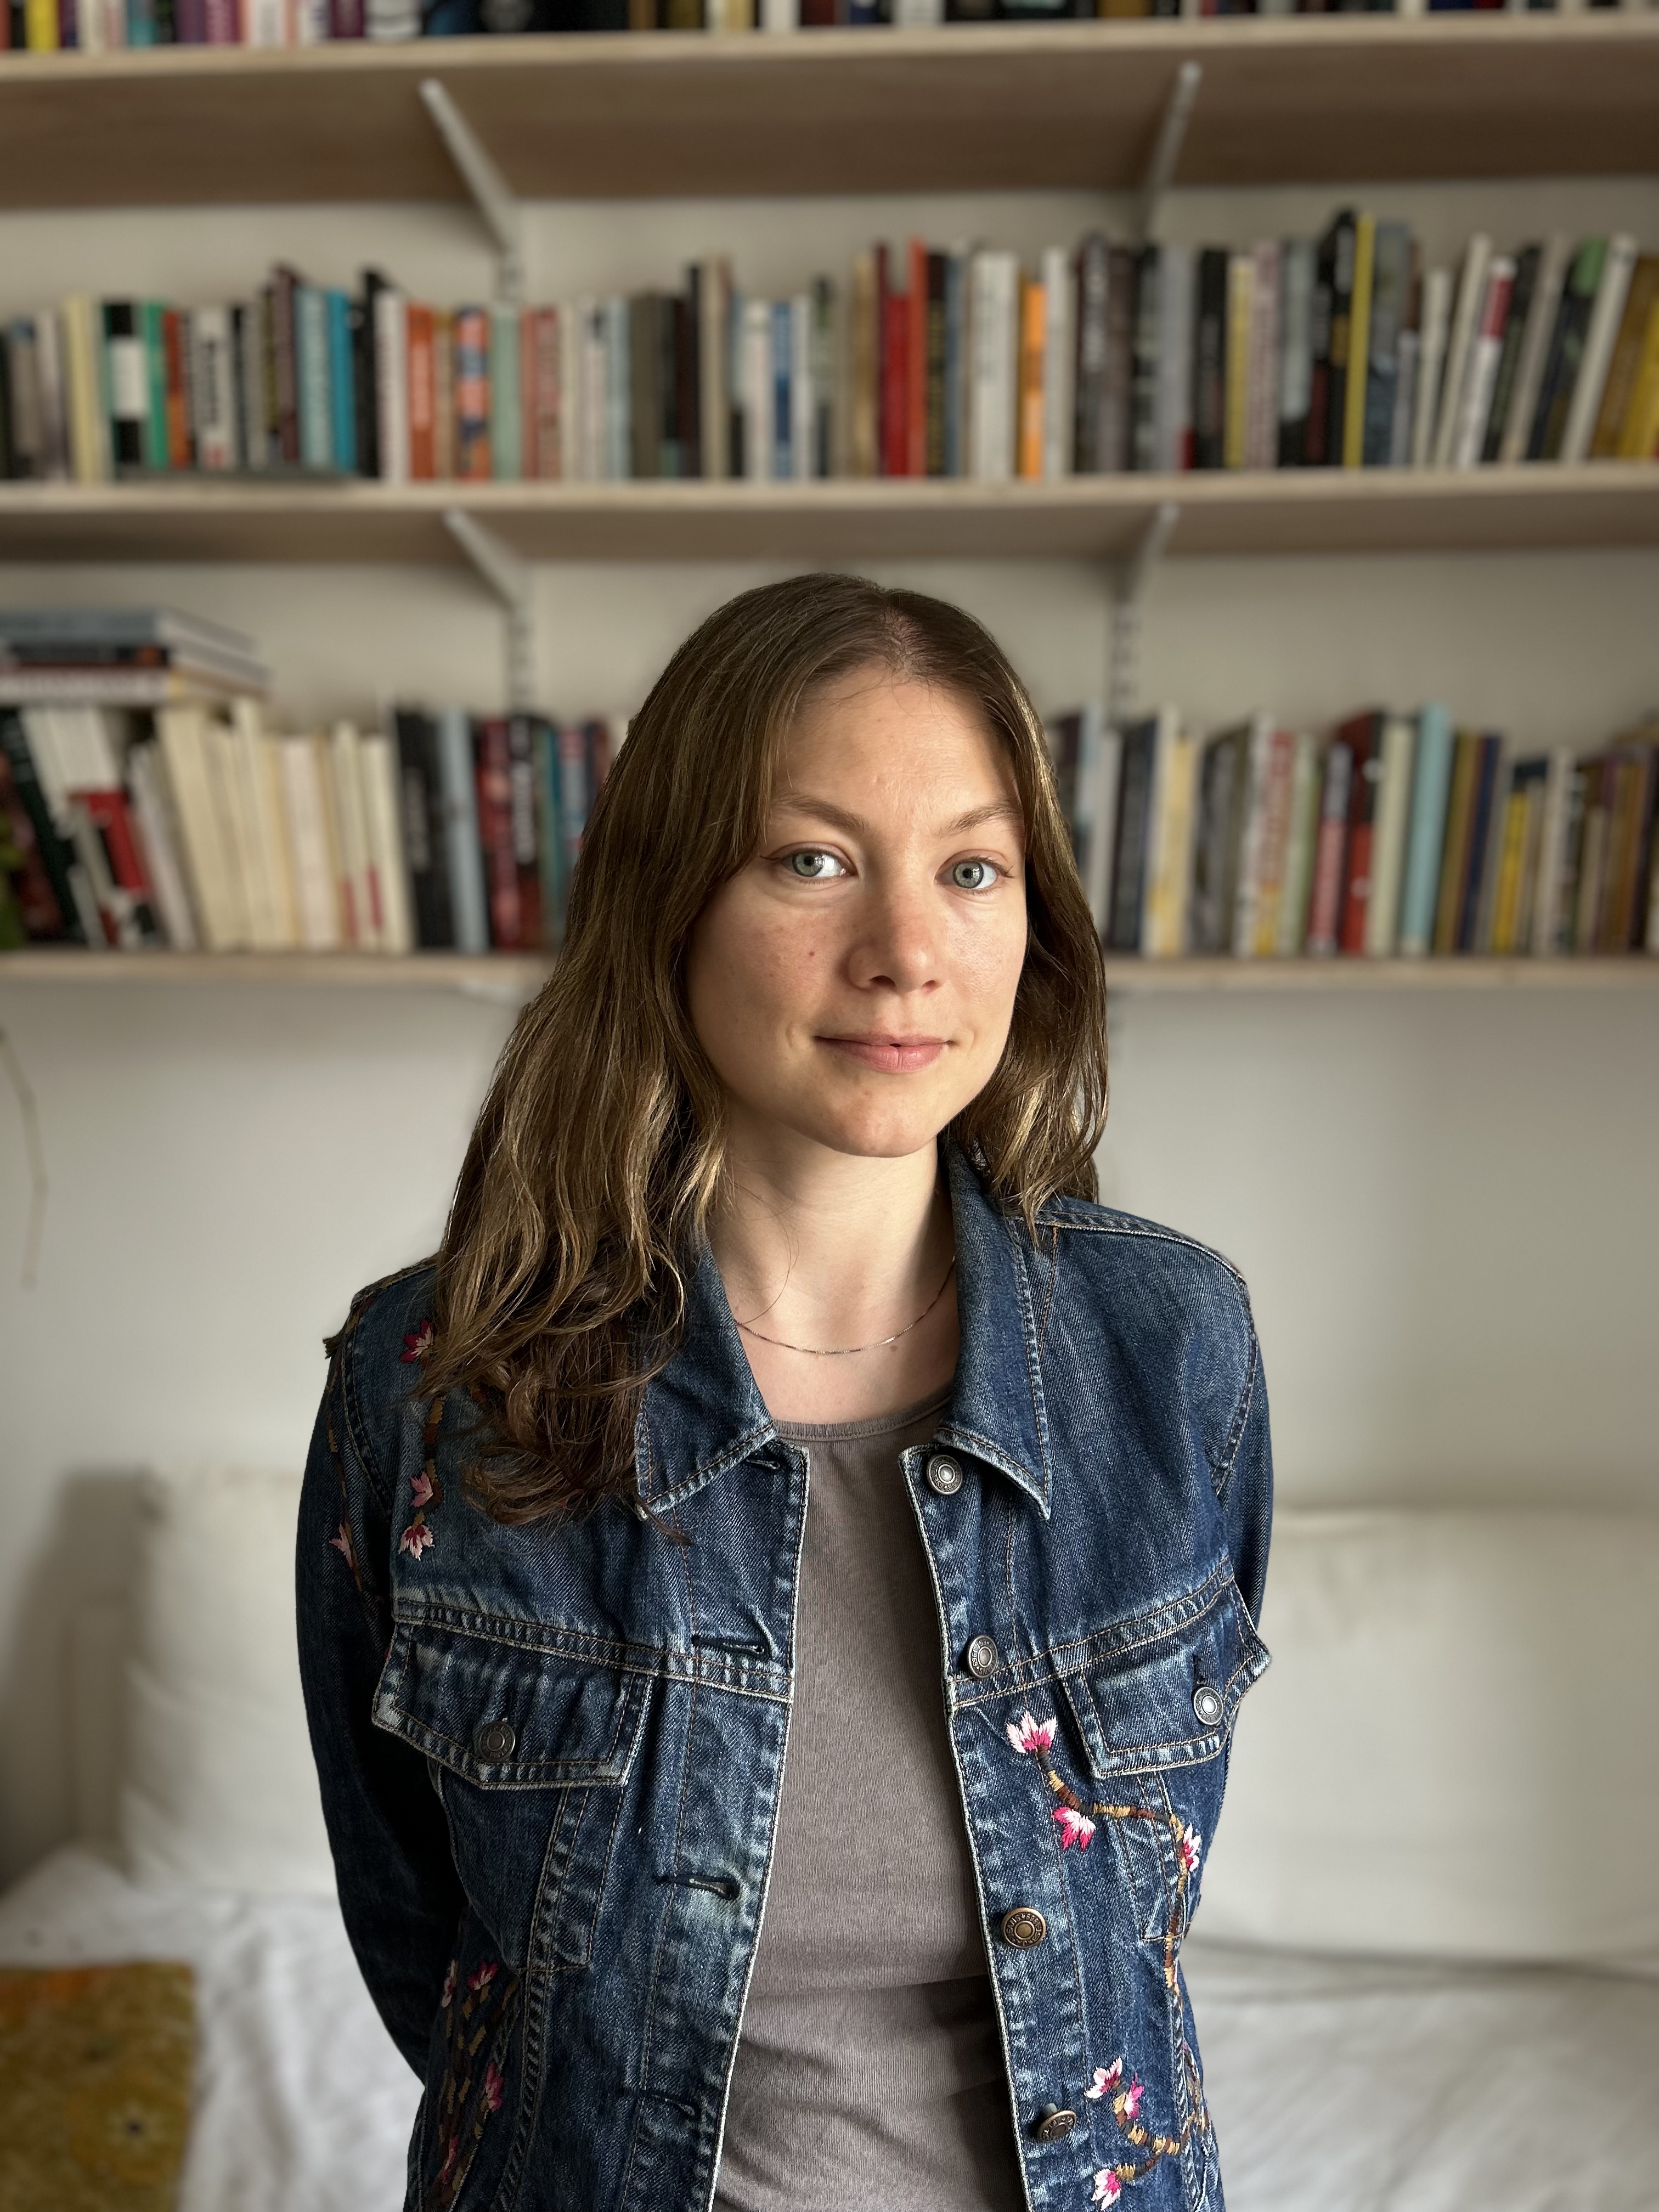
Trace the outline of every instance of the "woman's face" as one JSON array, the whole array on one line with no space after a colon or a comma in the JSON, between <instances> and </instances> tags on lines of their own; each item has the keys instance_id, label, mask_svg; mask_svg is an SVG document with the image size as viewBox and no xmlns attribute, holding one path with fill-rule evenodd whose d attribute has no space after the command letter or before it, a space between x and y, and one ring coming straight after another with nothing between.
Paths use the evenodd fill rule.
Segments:
<instances>
[{"instance_id":1,"label":"woman's face","mask_svg":"<svg viewBox=\"0 0 1659 2212\"><path fill-rule=\"evenodd\" d=\"M1027 944L1023 816L1003 745L968 699L874 670L856 673L809 701L786 745L777 797L756 854L712 896L692 932L687 974L690 1018L740 1123L791 1133L842 1154L900 1158L924 1147L990 1079L1004 1048Z\"/></svg>"}]
</instances>

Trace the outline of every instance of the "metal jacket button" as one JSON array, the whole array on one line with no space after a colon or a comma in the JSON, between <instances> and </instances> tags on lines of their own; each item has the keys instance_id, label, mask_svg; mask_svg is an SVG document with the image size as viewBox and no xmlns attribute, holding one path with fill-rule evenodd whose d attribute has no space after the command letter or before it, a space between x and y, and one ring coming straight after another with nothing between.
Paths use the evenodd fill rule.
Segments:
<instances>
[{"instance_id":1,"label":"metal jacket button","mask_svg":"<svg viewBox=\"0 0 1659 2212\"><path fill-rule=\"evenodd\" d=\"M1017 1948L1034 1948L1042 1942L1048 1934L1045 1917L1034 1907L1016 1907L1005 1913L1000 1923L1000 1931L1004 1941Z\"/></svg>"},{"instance_id":2,"label":"metal jacket button","mask_svg":"<svg viewBox=\"0 0 1659 2212\"><path fill-rule=\"evenodd\" d=\"M504 1719L497 1719L480 1728L475 1737L475 1749L479 1759L488 1763L497 1763L509 1758L515 1747L516 1740L514 1729Z\"/></svg>"},{"instance_id":3,"label":"metal jacket button","mask_svg":"<svg viewBox=\"0 0 1659 2212\"><path fill-rule=\"evenodd\" d=\"M1050 2106L1044 2108L1035 2130L1037 2141L1047 2142L1062 2140L1071 2133L1077 2124L1078 2115L1074 2110Z\"/></svg>"},{"instance_id":4,"label":"metal jacket button","mask_svg":"<svg viewBox=\"0 0 1659 2212\"><path fill-rule=\"evenodd\" d=\"M944 1496L954 1495L962 1486L963 1479L962 1470L957 1462L946 1455L936 1455L927 1462L926 1471L926 1479L930 1487L938 1494Z\"/></svg>"},{"instance_id":5,"label":"metal jacket button","mask_svg":"<svg viewBox=\"0 0 1659 2212\"><path fill-rule=\"evenodd\" d=\"M1224 1701L1220 1692L1209 1683L1200 1683L1194 1691L1192 1703L1194 1713L1200 1723L1206 1728L1212 1728L1220 1721L1224 1709Z\"/></svg>"},{"instance_id":6,"label":"metal jacket button","mask_svg":"<svg viewBox=\"0 0 1659 2212\"><path fill-rule=\"evenodd\" d=\"M994 1639L982 1632L973 1638L967 1648L966 1659L969 1673L976 1678L982 1678L994 1671L998 1663L999 1655Z\"/></svg>"}]
</instances>

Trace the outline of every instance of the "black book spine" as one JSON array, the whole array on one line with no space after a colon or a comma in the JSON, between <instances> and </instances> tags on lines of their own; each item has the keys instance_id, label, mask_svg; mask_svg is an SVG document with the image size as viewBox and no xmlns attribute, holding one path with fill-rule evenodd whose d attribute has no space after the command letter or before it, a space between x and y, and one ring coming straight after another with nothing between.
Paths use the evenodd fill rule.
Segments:
<instances>
[{"instance_id":1,"label":"black book spine","mask_svg":"<svg viewBox=\"0 0 1659 2212\"><path fill-rule=\"evenodd\" d=\"M1580 250L1563 295L1528 449L1528 459L1549 460L1558 459L1602 267L1602 257Z\"/></svg>"},{"instance_id":2,"label":"black book spine","mask_svg":"<svg viewBox=\"0 0 1659 2212\"><path fill-rule=\"evenodd\" d=\"M1341 465L1348 378L1351 373L1352 318L1357 228L1352 211L1343 210L1332 226L1334 246L1331 306L1328 407L1322 459L1325 465Z\"/></svg>"},{"instance_id":3,"label":"black book spine","mask_svg":"<svg viewBox=\"0 0 1659 2212\"><path fill-rule=\"evenodd\" d=\"M131 471L143 467L148 415L148 368L137 308L131 301L107 301L102 309L112 459L117 471Z\"/></svg>"},{"instance_id":4,"label":"black book spine","mask_svg":"<svg viewBox=\"0 0 1659 2212\"><path fill-rule=\"evenodd\" d=\"M12 479L23 474L13 433L13 414L10 347L3 334L0 332L0 478Z\"/></svg>"},{"instance_id":5,"label":"black book spine","mask_svg":"<svg viewBox=\"0 0 1659 2212\"><path fill-rule=\"evenodd\" d=\"M1541 255L1541 247L1535 244L1527 246L1520 254L1494 384L1491 410L1481 456L1484 464L1498 460L1506 428Z\"/></svg>"},{"instance_id":6,"label":"black book spine","mask_svg":"<svg viewBox=\"0 0 1659 2212\"><path fill-rule=\"evenodd\" d=\"M1156 741L1156 723L1148 721L1127 731L1123 742L1121 796L1117 825L1112 910L1109 938L1110 950L1133 953L1139 950L1140 917L1153 748Z\"/></svg>"},{"instance_id":7,"label":"black book spine","mask_svg":"<svg viewBox=\"0 0 1659 2212\"><path fill-rule=\"evenodd\" d=\"M1334 307L1337 238L1334 226L1318 241L1312 300L1312 356L1309 407L1304 427L1300 459L1303 465L1322 465L1326 460L1329 426L1333 419L1331 354Z\"/></svg>"},{"instance_id":8,"label":"black book spine","mask_svg":"<svg viewBox=\"0 0 1659 2212\"><path fill-rule=\"evenodd\" d=\"M1454 943L1457 952L1473 951L1488 860L1488 848L1495 811L1495 788L1501 744L1498 738L1483 737L1469 844L1469 860L1462 893Z\"/></svg>"},{"instance_id":9,"label":"black book spine","mask_svg":"<svg viewBox=\"0 0 1659 2212\"><path fill-rule=\"evenodd\" d=\"M1139 472L1155 472L1158 465L1158 445L1161 289L1164 270L1158 246L1150 243L1140 250L1136 264L1136 307L1133 358L1130 466Z\"/></svg>"},{"instance_id":10,"label":"black book spine","mask_svg":"<svg viewBox=\"0 0 1659 2212\"><path fill-rule=\"evenodd\" d=\"M387 280L374 270L363 270L361 295L350 306L357 472L365 478L378 479L380 473L379 389L380 373L375 305L380 293L389 289Z\"/></svg>"},{"instance_id":11,"label":"black book spine","mask_svg":"<svg viewBox=\"0 0 1659 2212\"><path fill-rule=\"evenodd\" d=\"M35 768L21 713L14 708L0 708L0 746L10 766L14 785L32 826L52 889L64 921L64 935L69 942L85 943L87 939L80 921L81 908L70 872L76 865L71 846L61 836L53 820Z\"/></svg>"},{"instance_id":12,"label":"black book spine","mask_svg":"<svg viewBox=\"0 0 1659 2212\"><path fill-rule=\"evenodd\" d=\"M702 448L702 272L700 264L688 264L683 304L682 377L686 397L686 410L683 422L683 465L687 477L700 477L704 474L704 459Z\"/></svg>"},{"instance_id":13,"label":"black book spine","mask_svg":"<svg viewBox=\"0 0 1659 2212\"><path fill-rule=\"evenodd\" d=\"M1082 475L1102 471L1103 419L1105 400L1107 339L1106 315L1109 254L1104 237L1093 232L1084 239L1076 258L1076 373L1074 392L1074 448L1076 473Z\"/></svg>"},{"instance_id":14,"label":"black book spine","mask_svg":"<svg viewBox=\"0 0 1659 2212\"><path fill-rule=\"evenodd\" d=\"M395 720L402 823L415 912L416 943L422 949L452 949L455 943L447 860L445 812L435 730L429 717L417 712L398 710Z\"/></svg>"},{"instance_id":15,"label":"black book spine","mask_svg":"<svg viewBox=\"0 0 1659 2212\"><path fill-rule=\"evenodd\" d=\"M701 475L699 382L698 370L699 329L691 292L683 292L672 297L672 358L678 473L686 478Z\"/></svg>"},{"instance_id":16,"label":"black book spine","mask_svg":"<svg viewBox=\"0 0 1659 2212\"><path fill-rule=\"evenodd\" d=\"M1228 255L1224 249L1206 248L1200 256L1194 348L1193 422L1194 468L1219 470L1224 465L1225 395Z\"/></svg>"}]
</instances>

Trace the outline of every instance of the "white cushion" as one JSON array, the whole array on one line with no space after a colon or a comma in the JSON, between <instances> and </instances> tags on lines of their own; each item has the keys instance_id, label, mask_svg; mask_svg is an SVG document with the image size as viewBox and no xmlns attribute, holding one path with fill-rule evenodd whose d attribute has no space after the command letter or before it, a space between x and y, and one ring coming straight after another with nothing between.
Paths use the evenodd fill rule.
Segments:
<instances>
[{"instance_id":1,"label":"white cushion","mask_svg":"<svg viewBox=\"0 0 1659 2212\"><path fill-rule=\"evenodd\" d=\"M1281 1511L1275 1525L1261 1628L1274 1662L1242 1704L1224 1808L1194 1925L1200 1937L1316 1950L1652 1967L1659 1944L1659 1516L1581 1510Z\"/></svg>"},{"instance_id":2,"label":"white cushion","mask_svg":"<svg viewBox=\"0 0 1659 2212\"><path fill-rule=\"evenodd\" d=\"M230 1889L260 1893L331 1893L335 1885L304 1716L296 1652L293 1564L300 1485L297 1476L211 1470L146 1476L144 1522L134 1596L132 1652L128 1664L125 1773L120 1798L119 1837L131 1877L149 1887Z\"/></svg>"}]
</instances>

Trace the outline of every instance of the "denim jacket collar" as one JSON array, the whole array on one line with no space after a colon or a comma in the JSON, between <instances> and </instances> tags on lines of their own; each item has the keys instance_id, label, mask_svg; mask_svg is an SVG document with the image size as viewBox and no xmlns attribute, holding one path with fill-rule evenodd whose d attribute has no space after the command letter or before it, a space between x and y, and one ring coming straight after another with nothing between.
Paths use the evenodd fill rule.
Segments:
<instances>
[{"instance_id":1,"label":"denim jacket collar","mask_svg":"<svg viewBox=\"0 0 1659 2212\"><path fill-rule=\"evenodd\" d=\"M1050 1459L1041 1368L1042 1323L1053 1288L1051 1261L1038 1261L1044 1287L1033 1297L1033 1255L1019 1224L996 1212L961 1146L947 1135L945 1145L955 1238L960 1349L950 1407L938 1436L1006 1474L1034 1498L1047 1518L1050 1510ZM659 1513L747 1461L774 1459L786 1451L750 1369L711 1251L705 1245L688 1287L687 1322L682 1340L665 1370L647 1385L635 1434L636 1478L641 1510Z\"/></svg>"}]
</instances>

